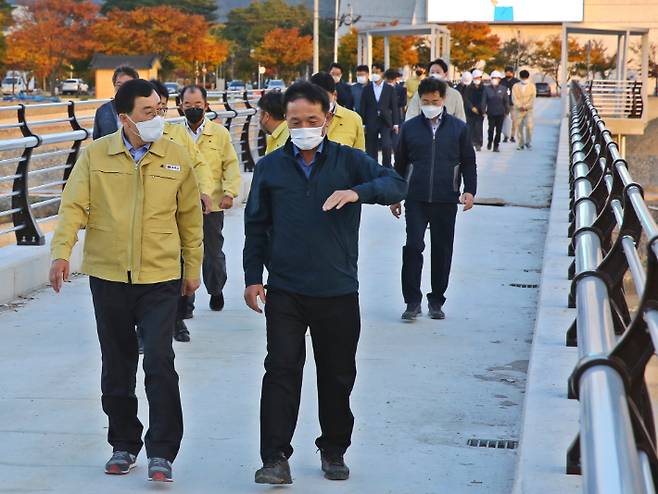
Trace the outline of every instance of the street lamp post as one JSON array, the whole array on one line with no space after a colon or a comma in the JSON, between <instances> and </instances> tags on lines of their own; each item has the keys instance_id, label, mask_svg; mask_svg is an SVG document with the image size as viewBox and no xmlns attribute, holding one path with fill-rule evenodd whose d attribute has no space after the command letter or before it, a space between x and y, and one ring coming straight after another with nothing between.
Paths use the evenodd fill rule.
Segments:
<instances>
[{"instance_id":1,"label":"street lamp post","mask_svg":"<svg viewBox=\"0 0 658 494\"><path fill-rule=\"evenodd\" d=\"M314 0L313 19L313 73L319 72L319 0Z\"/></svg>"}]
</instances>

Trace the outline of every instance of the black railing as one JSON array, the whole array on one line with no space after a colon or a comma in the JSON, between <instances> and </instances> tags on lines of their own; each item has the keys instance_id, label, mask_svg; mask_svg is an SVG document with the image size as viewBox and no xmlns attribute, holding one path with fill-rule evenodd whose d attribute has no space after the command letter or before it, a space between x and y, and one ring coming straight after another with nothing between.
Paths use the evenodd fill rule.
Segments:
<instances>
[{"instance_id":1,"label":"black railing","mask_svg":"<svg viewBox=\"0 0 658 494\"><path fill-rule=\"evenodd\" d=\"M108 100L87 100L89 101L19 105L0 107L0 236L15 232L17 245L44 245L45 237L40 225L56 218L62 191L79 154L91 136L95 108ZM260 91L233 92L209 93L209 102L212 109L207 115L209 119L220 119L231 134L231 139L244 170L248 172L253 171L257 159L265 153L265 136L258 127L257 108L256 104L261 95ZM55 118L39 119L38 114L51 113L61 113ZM172 122L183 122L183 116L167 119Z\"/></svg>"},{"instance_id":2,"label":"black railing","mask_svg":"<svg viewBox=\"0 0 658 494\"><path fill-rule=\"evenodd\" d=\"M578 347L580 359L569 381L569 396L580 400L580 434L567 454L567 473L583 475L583 492L594 494L654 493L658 478L658 458L656 454L656 436L651 404L644 377L646 366L658 346L658 228L643 198L642 186L634 182L612 136L589 97L577 83L571 86L569 126L570 160L570 255L576 257L567 274L573 283L568 306L577 309L577 318L567 334L567 345ZM646 239L645 261L638 250L642 239ZM638 298L636 309L632 310L632 290ZM632 282L627 293L626 279Z\"/></svg>"}]
</instances>

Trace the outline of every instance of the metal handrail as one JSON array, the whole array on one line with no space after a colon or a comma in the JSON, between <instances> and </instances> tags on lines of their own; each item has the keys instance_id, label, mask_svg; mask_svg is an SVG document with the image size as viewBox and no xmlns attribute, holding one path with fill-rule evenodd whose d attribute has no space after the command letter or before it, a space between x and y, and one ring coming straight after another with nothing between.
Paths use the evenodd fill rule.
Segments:
<instances>
[{"instance_id":1,"label":"metal handrail","mask_svg":"<svg viewBox=\"0 0 658 494\"><path fill-rule=\"evenodd\" d=\"M633 81L627 80L608 80L597 79L588 81L586 85L588 94L592 102L597 109L599 115L614 118L630 118L637 119L642 118L644 111L644 102L642 92L642 82L638 80Z\"/></svg>"},{"instance_id":2,"label":"metal handrail","mask_svg":"<svg viewBox=\"0 0 658 494\"><path fill-rule=\"evenodd\" d=\"M84 127L80 124L92 120L94 115L80 115L79 110L87 110L111 100L105 99L96 99L77 102L72 101L0 107L0 119L8 120L7 114L15 114L16 122L0 124L0 134L8 132L20 132L21 136L9 135L4 139L0 138L0 152L20 154L20 156L1 156L0 163L4 174L0 174L0 234L15 233L18 245L44 245L45 237L39 224L57 217L44 207L59 203L61 193L80 152L91 137L93 129ZM219 119L228 130L244 171L253 171L256 159L265 153L265 136L257 126L258 119L253 117L259 112L256 104L263 91L237 91L209 92L209 101L212 109L205 115L212 120ZM27 118L36 110L58 110L66 112L67 116L47 119ZM64 124L71 130L39 133L34 129L60 126ZM183 123L184 117L176 106L169 110L178 110L178 115L166 119L170 122ZM70 144L69 149L61 149L61 144ZM39 178L44 181L36 184L29 183ZM4 219L11 217L11 224L4 224ZM4 184L11 184L11 190L4 188ZM8 165L15 165L12 170ZM53 159L62 156L58 161Z\"/></svg>"},{"instance_id":3,"label":"metal handrail","mask_svg":"<svg viewBox=\"0 0 658 494\"><path fill-rule=\"evenodd\" d=\"M641 186L634 182L615 142L590 97L579 84L573 83L570 94L569 136L570 152L570 255L576 256L567 274L573 281L568 306L576 309L576 320L567 333L567 345L578 346L579 362L569 380L570 397L579 399L581 430L567 454L567 472L583 474L583 492L590 494L653 494L658 483L658 458L656 454L656 437L651 405L644 377L646 365L658 346L658 228L643 198ZM629 273L641 302L635 314L631 315L624 287L624 276ZM637 248L643 233L648 239L646 273Z\"/></svg>"}]
</instances>

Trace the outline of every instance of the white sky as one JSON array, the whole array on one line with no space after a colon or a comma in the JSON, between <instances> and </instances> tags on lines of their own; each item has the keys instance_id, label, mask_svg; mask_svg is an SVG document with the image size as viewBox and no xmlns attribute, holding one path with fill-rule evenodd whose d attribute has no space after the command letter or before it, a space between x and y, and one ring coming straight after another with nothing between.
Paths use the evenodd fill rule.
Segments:
<instances>
[{"instance_id":1,"label":"white sky","mask_svg":"<svg viewBox=\"0 0 658 494\"><path fill-rule=\"evenodd\" d=\"M513 7L514 22L574 22L583 20L583 0L499 0L495 3L500 7ZM452 22L469 21L494 22L494 2L490 0L427 0L428 6L428 22Z\"/></svg>"}]
</instances>

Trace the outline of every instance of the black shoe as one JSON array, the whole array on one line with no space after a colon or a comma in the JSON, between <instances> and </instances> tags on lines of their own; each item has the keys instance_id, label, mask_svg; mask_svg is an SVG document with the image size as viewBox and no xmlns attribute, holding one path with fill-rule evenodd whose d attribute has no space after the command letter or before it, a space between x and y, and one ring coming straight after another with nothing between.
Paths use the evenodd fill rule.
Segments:
<instances>
[{"instance_id":1,"label":"black shoe","mask_svg":"<svg viewBox=\"0 0 658 494\"><path fill-rule=\"evenodd\" d=\"M493 152L500 152L499 147L497 146L495 146L493 150Z\"/></svg>"},{"instance_id":2,"label":"black shoe","mask_svg":"<svg viewBox=\"0 0 658 494\"><path fill-rule=\"evenodd\" d=\"M492 144L493 143L489 142L487 144L487 150L491 150L492 148Z\"/></svg>"},{"instance_id":3,"label":"black shoe","mask_svg":"<svg viewBox=\"0 0 658 494\"><path fill-rule=\"evenodd\" d=\"M533 148L532 147L530 143L528 143L524 146L529 150Z\"/></svg>"},{"instance_id":4,"label":"black shoe","mask_svg":"<svg viewBox=\"0 0 658 494\"><path fill-rule=\"evenodd\" d=\"M129 473L131 469L136 466L136 456L124 451L115 451L110 459L105 466L105 473L112 475L124 475Z\"/></svg>"},{"instance_id":5,"label":"black shoe","mask_svg":"<svg viewBox=\"0 0 658 494\"><path fill-rule=\"evenodd\" d=\"M350 472L344 461L343 455L337 454L329 454L322 451L321 454L322 470L325 474L325 478L332 480L348 480Z\"/></svg>"},{"instance_id":6,"label":"black shoe","mask_svg":"<svg viewBox=\"0 0 658 494\"><path fill-rule=\"evenodd\" d=\"M224 298L222 293L218 294L220 295L211 295L210 300L209 306L212 311L221 311L224 307Z\"/></svg>"},{"instance_id":7,"label":"black shoe","mask_svg":"<svg viewBox=\"0 0 658 494\"><path fill-rule=\"evenodd\" d=\"M407 307L403 314L402 313L401 319L405 321L411 321L415 320L418 315L422 313L420 304L407 304Z\"/></svg>"},{"instance_id":8,"label":"black shoe","mask_svg":"<svg viewBox=\"0 0 658 494\"><path fill-rule=\"evenodd\" d=\"M163 458L150 458L148 468L148 480L158 482L173 482L172 468L172 464L167 460Z\"/></svg>"},{"instance_id":9,"label":"black shoe","mask_svg":"<svg viewBox=\"0 0 658 494\"><path fill-rule=\"evenodd\" d=\"M282 455L265 461L262 468L259 469L255 474L255 483L262 484L271 484L275 485L292 484L291 474L289 464L286 458Z\"/></svg>"},{"instance_id":10,"label":"black shoe","mask_svg":"<svg viewBox=\"0 0 658 494\"><path fill-rule=\"evenodd\" d=\"M185 320L193 319L194 315L193 314L193 310L189 309L184 313L183 318Z\"/></svg>"},{"instance_id":11,"label":"black shoe","mask_svg":"<svg viewBox=\"0 0 658 494\"><path fill-rule=\"evenodd\" d=\"M524 148L524 146L522 145L518 145L516 149L519 150L523 150Z\"/></svg>"},{"instance_id":12,"label":"black shoe","mask_svg":"<svg viewBox=\"0 0 658 494\"><path fill-rule=\"evenodd\" d=\"M428 305L429 309L429 315L431 319L433 319L440 320L445 319L445 315L443 311L442 310L442 306L438 305L430 304Z\"/></svg>"},{"instance_id":13,"label":"black shoe","mask_svg":"<svg viewBox=\"0 0 658 494\"><path fill-rule=\"evenodd\" d=\"M503 139L503 143L507 143L509 139L506 137Z\"/></svg>"},{"instance_id":14,"label":"black shoe","mask_svg":"<svg viewBox=\"0 0 658 494\"><path fill-rule=\"evenodd\" d=\"M176 322L176 326L174 335L174 339L179 342L190 342L190 334L183 320L179 320Z\"/></svg>"},{"instance_id":15,"label":"black shoe","mask_svg":"<svg viewBox=\"0 0 658 494\"><path fill-rule=\"evenodd\" d=\"M515 143L516 141L514 137L512 137L508 140L512 143Z\"/></svg>"}]
</instances>

